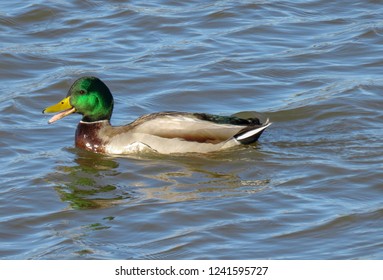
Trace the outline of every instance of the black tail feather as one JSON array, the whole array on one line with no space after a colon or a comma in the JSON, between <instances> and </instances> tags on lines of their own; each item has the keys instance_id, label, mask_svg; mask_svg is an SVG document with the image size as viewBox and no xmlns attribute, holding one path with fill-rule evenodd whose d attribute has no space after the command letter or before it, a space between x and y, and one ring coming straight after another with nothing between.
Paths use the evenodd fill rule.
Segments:
<instances>
[{"instance_id":1,"label":"black tail feather","mask_svg":"<svg viewBox=\"0 0 383 280\"><path fill-rule=\"evenodd\" d=\"M270 123L267 121L266 123L260 126L259 125L255 126L250 126L242 130L234 136L235 139L242 144L250 144L256 142L263 132L271 123Z\"/></svg>"}]
</instances>

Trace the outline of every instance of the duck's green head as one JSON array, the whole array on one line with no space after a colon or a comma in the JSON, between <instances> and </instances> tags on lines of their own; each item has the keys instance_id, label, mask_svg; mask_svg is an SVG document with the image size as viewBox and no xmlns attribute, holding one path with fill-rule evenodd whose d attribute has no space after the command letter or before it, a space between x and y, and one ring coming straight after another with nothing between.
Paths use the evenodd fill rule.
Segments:
<instances>
[{"instance_id":1,"label":"duck's green head","mask_svg":"<svg viewBox=\"0 0 383 280\"><path fill-rule=\"evenodd\" d=\"M83 115L82 121L89 122L104 120L110 120L112 114L114 101L111 93L108 87L99 79L95 77L82 77L75 81L68 93L66 98L56 104L46 108L42 113L50 113L61 112L53 116L49 121L50 124L68 115L76 112Z\"/></svg>"}]
</instances>

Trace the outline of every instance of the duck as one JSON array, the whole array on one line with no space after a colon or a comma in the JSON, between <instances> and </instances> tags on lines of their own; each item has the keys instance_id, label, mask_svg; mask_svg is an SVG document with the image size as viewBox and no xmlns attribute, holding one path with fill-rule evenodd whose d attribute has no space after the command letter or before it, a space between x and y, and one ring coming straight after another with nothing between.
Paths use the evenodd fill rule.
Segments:
<instances>
[{"instance_id":1,"label":"duck","mask_svg":"<svg viewBox=\"0 0 383 280\"><path fill-rule=\"evenodd\" d=\"M170 111L147 114L126 125L114 126L110 122L113 110L114 100L111 92L106 84L98 78L93 76L85 76L76 80L70 88L66 97L56 104L43 109L43 114L56 113L47 123L51 124L75 112L83 116L78 124L75 134L75 147L92 152L110 155L125 155L147 151L151 151L162 154L208 153L220 151L240 145L248 145L256 142L261 135L271 124L268 118L262 123L257 114L246 114L242 112L227 116L206 113L180 112Z\"/></svg>"}]
</instances>

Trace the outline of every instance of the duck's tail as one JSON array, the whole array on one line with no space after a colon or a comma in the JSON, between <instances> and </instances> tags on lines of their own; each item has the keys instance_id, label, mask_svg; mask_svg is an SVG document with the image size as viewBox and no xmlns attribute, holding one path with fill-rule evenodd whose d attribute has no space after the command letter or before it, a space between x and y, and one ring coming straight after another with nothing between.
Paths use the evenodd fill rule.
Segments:
<instances>
[{"instance_id":1,"label":"duck's tail","mask_svg":"<svg viewBox=\"0 0 383 280\"><path fill-rule=\"evenodd\" d=\"M268 118L262 125L250 126L249 126L242 130L234 136L234 140L235 138L239 143L244 144L250 144L258 140L258 139L266 128L272 124L268 121L270 120Z\"/></svg>"}]
</instances>

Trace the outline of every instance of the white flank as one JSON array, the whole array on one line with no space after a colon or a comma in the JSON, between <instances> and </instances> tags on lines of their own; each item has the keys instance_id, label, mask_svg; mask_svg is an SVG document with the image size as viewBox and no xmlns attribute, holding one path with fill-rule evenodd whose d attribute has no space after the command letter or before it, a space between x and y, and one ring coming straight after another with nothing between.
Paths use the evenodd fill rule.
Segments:
<instances>
[{"instance_id":1,"label":"white flank","mask_svg":"<svg viewBox=\"0 0 383 280\"><path fill-rule=\"evenodd\" d=\"M120 147L118 146L108 145L106 149L106 153L111 154L116 154L114 155L121 154L133 154L149 150L152 150L149 146L140 142L135 142L126 146Z\"/></svg>"}]
</instances>

